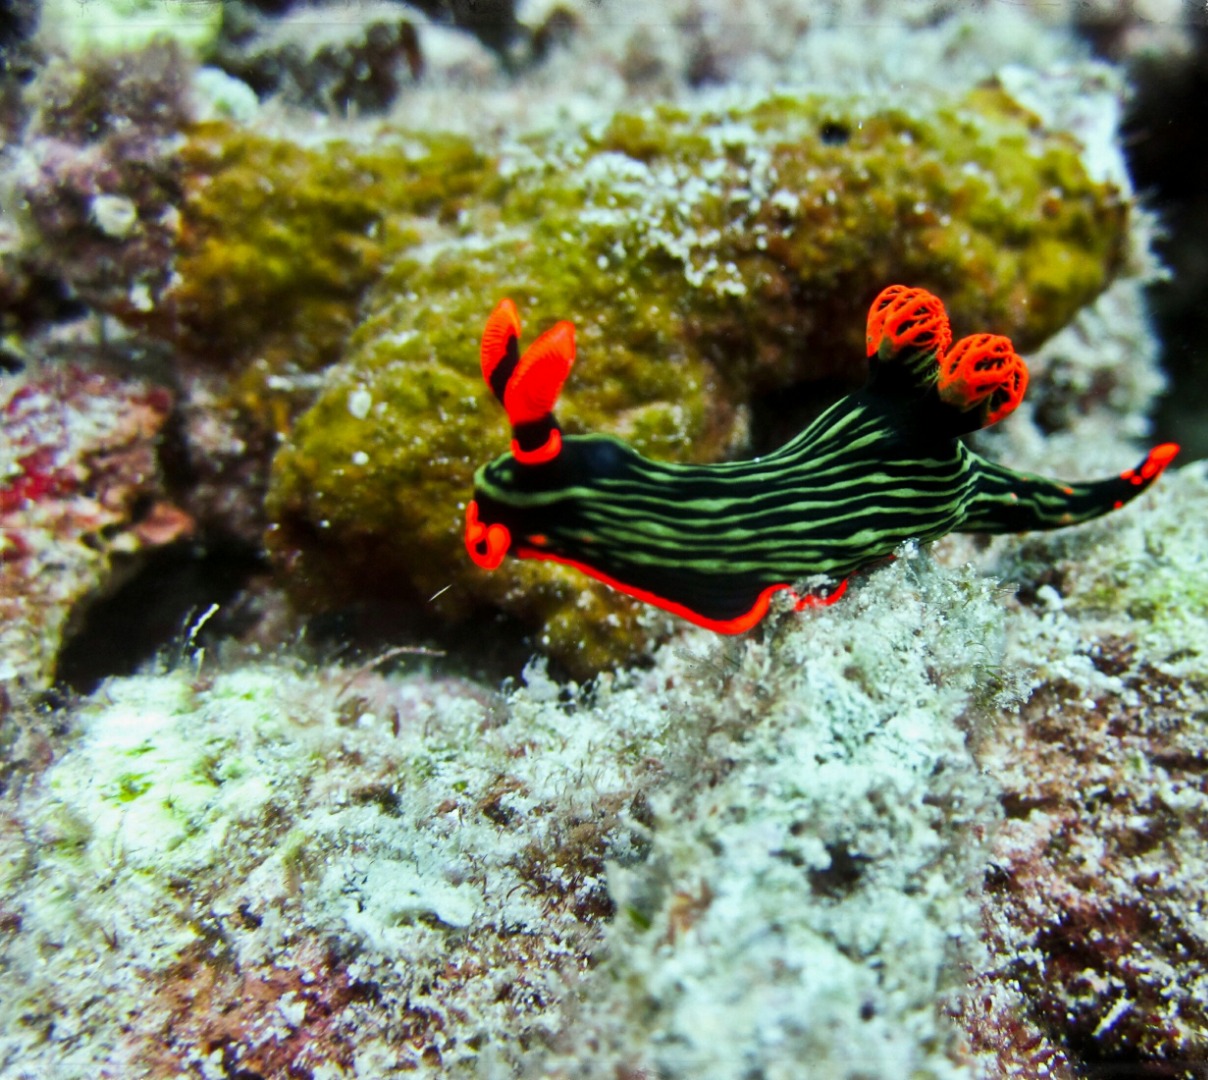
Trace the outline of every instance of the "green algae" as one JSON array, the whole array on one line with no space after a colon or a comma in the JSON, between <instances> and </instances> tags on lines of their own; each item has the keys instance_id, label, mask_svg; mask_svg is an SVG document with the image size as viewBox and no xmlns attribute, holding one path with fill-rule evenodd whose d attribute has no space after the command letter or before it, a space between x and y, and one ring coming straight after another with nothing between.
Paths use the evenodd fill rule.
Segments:
<instances>
[{"instance_id":1,"label":"green algae","mask_svg":"<svg viewBox=\"0 0 1208 1080\"><path fill-rule=\"evenodd\" d=\"M621 117L573 135L530 137L502 145L489 163L478 157L450 179L482 183L478 194L452 193L458 212L437 211L435 228L414 229L414 197L395 193L392 228L374 252L386 269L368 291L343 357L277 456L269 502L273 548L288 561L295 594L311 603L377 591L384 579L419 600L452 584L431 606L441 616L460 617L484 602L545 625L542 641L576 670L588 672L644 646L629 603L566 571L512 564L485 576L464 557L459 536L473 469L507 447L506 427L477 374L477 336L494 301L510 295L520 307L527 341L561 317L576 321L579 360L558 410L567 431L612 431L655 458L706 461L729 457L745 443L745 408L756 395L827 377L859 382L866 304L892 280L924 285L946 298L957 334L988 329L1011 334L1024 350L1047 338L1109 283L1123 256L1129 205L1118 190L1085 174L1074 139L1048 130L998 88L986 87L960 100L920 101L912 111L848 99L772 97L725 111L697 112L667 107Z\"/></svg>"},{"instance_id":2,"label":"green algae","mask_svg":"<svg viewBox=\"0 0 1208 1080\"><path fill-rule=\"evenodd\" d=\"M438 135L407 135L372 145L336 138L310 145L274 138L225 121L195 125L180 152L181 165L186 178L181 204L175 286L153 328L195 357L232 368L237 377L231 400L254 414L286 425L289 410L274 409L274 381L323 368L340 358L366 288L379 278L386 259L416 241L426 219L454 219L471 191L481 198L490 186L489 161L464 138Z\"/></svg>"}]
</instances>

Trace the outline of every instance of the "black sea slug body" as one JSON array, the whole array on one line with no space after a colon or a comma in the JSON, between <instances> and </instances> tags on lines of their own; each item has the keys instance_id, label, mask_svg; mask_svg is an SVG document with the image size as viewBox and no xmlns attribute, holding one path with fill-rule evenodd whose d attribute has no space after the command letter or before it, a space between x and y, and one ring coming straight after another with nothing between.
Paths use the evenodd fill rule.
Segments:
<instances>
[{"instance_id":1,"label":"black sea slug body","mask_svg":"<svg viewBox=\"0 0 1208 1080\"><path fill-rule=\"evenodd\" d=\"M478 470L466 520L465 543L471 558L483 569L495 569L506 555L565 563L634 597L721 633L745 632L765 615L772 595L813 574L843 580L828 597L796 596L798 607L838 600L852 572L889 556L906 540L931 541L953 531L995 533L1055 528L1087 521L1124 505L1151 485L1179 451L1174 443L1161 444L1119 477L1084 483L1067 483L1013 471L984 459L965 446L959 436L1001 420L1019 405L1027 388L1028 370L1005 336L975 334L953 343L947 313L938 298L922 289L891 285L871 305L866 333L871 375L863 388L835 403L790 442L758 460L702 465L650 461L611 435L563 435L552 412L574 358L574 327L560 321L520 354L520 318L511 300L502 301L489 318L481 343L482 376L508 414L513 430L512 450Z\"/></svg>"}]
</instances>

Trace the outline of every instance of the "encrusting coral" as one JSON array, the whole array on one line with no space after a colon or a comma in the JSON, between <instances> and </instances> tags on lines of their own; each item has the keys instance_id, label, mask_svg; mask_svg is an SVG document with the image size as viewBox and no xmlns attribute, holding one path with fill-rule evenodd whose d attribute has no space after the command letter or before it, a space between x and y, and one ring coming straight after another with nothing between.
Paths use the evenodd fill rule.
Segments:
<instances>
[{"instance_id":1,"label":"encrusting coral","mask_svg":"<svg viewBox=\"0 0 1208 1080\"><path fill-rule=\"evenodd\" d=\"M211 491L194 501L204 529L258 543L264 524L261 506L271 442L314 396L314 372L340 357L365 287L379 276L388 244L404 244L427 219L456 214L468 191L482 192L485 158L463 137L421 134L391 140L384 152L335 136L316 150L219 120L195 121L201 109L193 61L170 42L157 41L142 49L50 59L23 94L28 119L21 140L6 148L0 182L5 219L0 235L0 332L31 332L50 316L86 308L120 320L121 349L153 357L160 377L171 382L185 418L180 452ZM231 429L229 438L211 438L215 424Z\"/></svg>"},{"instance_id":2,"label":"encrusting coral","mask_svg":"<svg viewBox=\"0 0 1208 1080\"><path fill-rule=\"evenodd\" d=\"M102 0L82 6L63 0L42 0L43 33L56 45L83 56L131 51L152 42L169 40L175 45L190 49L203 49L218 36L223 20L221 9L200 5L184 4L166 8L152 0Z\"/></svg>"}]
</instances>

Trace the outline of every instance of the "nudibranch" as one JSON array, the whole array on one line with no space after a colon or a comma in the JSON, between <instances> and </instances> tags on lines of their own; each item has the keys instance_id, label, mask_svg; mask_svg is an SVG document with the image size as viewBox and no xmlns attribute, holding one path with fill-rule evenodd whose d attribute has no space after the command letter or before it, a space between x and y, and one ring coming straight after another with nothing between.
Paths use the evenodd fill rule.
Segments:
<instances>
[{"instance_id":1,"label":"nudibranch","mask_svg":"<svg viewBox=\"0 0 1208 1080\"><path fill-rule=\"evenodd\" d=\"M836 402L787 444L756 460L700 465L649 460L616 438L604 435L563 435L552 411L575 356L574 326L560 321L520 353L520 316L510 299L500 302L487 322L481 345L482 375L512 423L511 450L477 471L466 517L465 542L472 561L489 571L508 555L569 565L631 596L723 634L746 631L766 615L772 595L816 574L840 583L828 596L793 595L798 607L837 600L852 572L890 556L906 540L931 541L953 531L995 533L1050 529L1084 522L1124 505L1151 485L1179 451L1172 442L1155 447L1138 466L1110 479L1068 483L1020 473L986 460L965 446L960 436L1001 420L1019 405L1027 387L1028 369L1005 336L978 333L954 342L941 300L923 289L894 285L882 290L871 306L866 327L870 374L863 388Z\"/></svg>"}]
</instances>

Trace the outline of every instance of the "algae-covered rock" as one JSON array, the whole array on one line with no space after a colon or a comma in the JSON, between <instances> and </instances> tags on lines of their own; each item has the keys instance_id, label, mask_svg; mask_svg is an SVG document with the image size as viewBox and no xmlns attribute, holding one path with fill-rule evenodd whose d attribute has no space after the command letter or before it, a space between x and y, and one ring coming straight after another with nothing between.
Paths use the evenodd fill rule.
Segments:
<instances>
[{"instance_id":1,"label":"algae-covered rock","mask_svg":"<svg viewBox=\"0 0 1208 1080\"><path fill-rule=\"evenodd\" d=\"M313 399L317 372L341 357L366 289L380 274L387 254L409 245L443 218L455 218L470 191L482 199L491 186L490 162L465 139L435 135L396 137L378 147L338 134L309 145L266 135L228 122L212 121L193 125L177 153L182 188L174 212L176 235L170 283L146 312L122 313L128 322L172 346L187 390L182 396L183 455L194 478L191 507L208 528L258 544L264 528L263 495L274 440Z\"/></svg>"},{"instance_id":2,"label":"algae-covered rock","mask_svg":"<svg viewBox=\"0 0 1208 1080\"><path fill-rule=\"evenodd\" d=\"M611 430L652 456L678 460L717 461L744 445L748 405L756 395L836 375L853 385L861 374L865 310L878 289L896 279L933 288L948 302L956 328L1009 333L1026 350L1056 330L1109 283L1125 248L1128 203L1113 185L1089 177L1074 139L1048 130L998 88L983 88L960 100L920 99L911 110L844 98L774 96L715 112L664 108L617 117L572 135L530 137L499 148L486 198L467 198L443 231L396 232L388 269L372 290L348 351L277 456L270 502L273 548L287 561L297 596L319 602L389 592L423 599L451 584L431 609L456 617L485 602L546 625L542 640L577 671L592 670L643 645L629 605L566 571L510 565L487 578L464 558L459 533L473 468L507 448L505 428L478 375L476 340L489 309L501 295L515 298L532 335L561 317L576 321L579 358L558 413L568 431ZM612 619L582 618L582 604L613 613Z\"/></svg>"},{"instance_id":3,"label":"algae-covered rock","mask_svg":"<svg viewBox=\"0 0 1208 1080\"><path fill-rule=\"evenodd\" d=\"M300 142L221 122L190 125L172 50L158 49L59 73L35 128L46 147L16 174L26 229L17 254L131 327L169 342L182 372L184 412L203 408L239 435L217 453L186 424L183 455L193 476L228 480L241 522L259 523L259 474L273 435L287 434L271 495L272 537L297 598L323 605L389 592L422 600L452 584L431 610L450 618L487 603L544 627L549 646L583 672L642 646L631 605L559 570L515 566L486 579L462 557L459 532L472 469L506 447L505 427L476 375L475 342L489 305L505 292L519 301L532 334L559 317L576 319L582 360L559 411L568 430L610 430L656 457L715 461L745 447L751 401L813 379L859 380L864 311L870 297L892 277L926 284L946 297L958 327L1013 332L1023 348L1044 338L1107 284L1123 250L1128 204L1112 186L1089 178L1072 138L1052 132L994 87L957 100L921 96L910 112L860 98L770 97L716 111L666 108L618 116L574 133L498 141L381 129L372 141L346 131ZM195 363L224 370L223 383L198 384ZM147 87L174 87L156 109ZM122 103L123 123L108 116L109 101ZM312 409L316 379L334 364Z\"/></svg>"},{"instance_id":4,"label":"algae-covered rock","mask_svg":"<svg viewBox=\"0 0 1208 1080\"><path fill-rule=\"evenodd\" d=\"M309 146L224 122L196 124L180 152L184 173L175 279L156 330L197 357L239 368L253 362L262 384L268 374L314 370L336 359L352 326L363 290L379 276L384 261L415 243L424 218L455 217L471 191L482 199L490 187L489 161L464 138L420 135L387 139L381 148L337 136Z\"/></svg>"}]
</instances>

